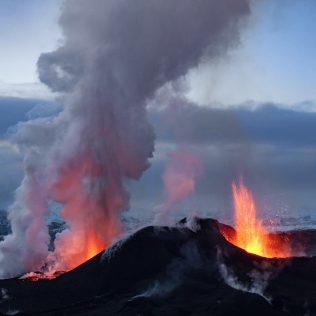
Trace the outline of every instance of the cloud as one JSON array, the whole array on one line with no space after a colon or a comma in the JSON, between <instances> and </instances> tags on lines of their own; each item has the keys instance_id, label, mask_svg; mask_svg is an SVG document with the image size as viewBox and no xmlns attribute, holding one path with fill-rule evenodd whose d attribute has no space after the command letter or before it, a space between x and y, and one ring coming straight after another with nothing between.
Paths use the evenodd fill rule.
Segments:
<instances>
[{"instance_id":1,"label":"cloud","mask_svg":"<svg viewBox=\"0 0 316 316\"><path fill-rule=\"evenodd\" d=\"M46 86L40 83L7 83L0 80L0 98L13 98L28 99L35 100L33 99L44 100L52 100L55 96Z\"/></svg>"},{"instance_id":2,"label":"cloud","mask_svg":"<svg viewBox=\"0 0 316 316\"><path fill-rule=\"evenodd\" d=\"M18 98L6 97L0 97L0 138L3 138L9 127L16 125L20 121L27 121L27 113L34 107L35 103L40 102L37 100L27 100Z\"/></svg>"},{"instance_id":3,"label":"cloud","mask_svg":"<svg viewBox=\"0 0 316 316\"><path fill-rule=\"evenodd\" d=\"M12 203L14 196L14 192L18 186L23 176L23 154L17 142L18 140L16 132L17 126L23 122L25 123L30 119L53 115L58 112L59 108L57 105L45 100L33 99L27 99L8 97L0 97L0 178L0 208L6 209L10 203Z\"/></svg>"},{"instance_id":4,"label":"cloud","mask_svg":"<svg viewBox=\"0 0 316 316\"><path fill-rule=\"evenodd\" d=\"M172 99L170 104L168 100L164 110L152 110L151 115L151 119L156 128L156 132L159 139L164 142L175 141L179 143L212 145L217 144L222 145L235 144L260 144L284 146L297 146L301 147L308 146L313 146L316 142L316 113L310 112L287 109L285 105L269 103L246 104L242 104L233 108L229 108L223 109L198 106L183 99Z\"/></svg>"},{"instance_id":5,"label":"cloud","mask_svg":"<svg viewBox=\"0 0 316 316\"><path fill-rule=\"evenodd\" d=\"M6 209L8 205L12 202L15 190L18 186L22 178L23 173L22 162L22 157L16 145L8 141L3 141L3 139L0 143L0 205L0 209Z\"/></svg>"},{"instance_id":6,"label":"cloud","mask_svg":"<svg viewBox=\"0 0 316 316\"><path fill-rule=\"evenodd\" d=\"M198 106L181 99L173 99L163 103L159 110L152 109L150 113L151 120L157 133L156 157L152 160L152 167L145 175L140 184L132 184L133 196L132 205L135 209L152 208L154 203L162 199L161 194L163 188L161 177L169 155L179 145L200 158L202 166L202 171L196 179L195 193L185 204L181 204L178 208L190 213L192 209L199 211L201 215L207 213L218 218L230 219L232 213L231 190L231 182L242 175L247 183L254 192L259 208L259 213L263 216L273 216L277 214L282 216L297 215L312 215L316 205L314 198L316 183L316 113L310 112L289 110L285 104L259 104L249 107L242 105L238 107L226 109L217 109ZM144 192L143 198L139 192ZM183 216L183 211L177 217Z\"/></svg>"}]
</instances>

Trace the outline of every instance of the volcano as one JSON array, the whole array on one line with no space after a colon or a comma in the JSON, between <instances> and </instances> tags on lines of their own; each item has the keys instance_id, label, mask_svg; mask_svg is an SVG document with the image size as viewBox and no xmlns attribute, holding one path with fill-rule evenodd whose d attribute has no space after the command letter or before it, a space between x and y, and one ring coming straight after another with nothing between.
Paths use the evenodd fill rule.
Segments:
<instances>
[{"instance_id":1,"label":"volcano","mask_svg":"<svg viewBox=\"0 0 316 316\"><path fill-rule=\"evenodd\" d=\"M284 233L294 247L298 239L306 245L304 251L311 257L265 258L249 253L229 242L222 234L223 230L234 232L234 228L220 223L216 220L195 218L189 221L184 219L174 227L148 226L119 241L109 248L78 267L51 280L42 280L35 282L28 279L14 278L0 281L1 294L0 311L3 315L122 315L126 316L147 315L294 315L316 315L316 259L313 255L316 242L316 231L295 231Z\"/></svg>"}]
</instances>

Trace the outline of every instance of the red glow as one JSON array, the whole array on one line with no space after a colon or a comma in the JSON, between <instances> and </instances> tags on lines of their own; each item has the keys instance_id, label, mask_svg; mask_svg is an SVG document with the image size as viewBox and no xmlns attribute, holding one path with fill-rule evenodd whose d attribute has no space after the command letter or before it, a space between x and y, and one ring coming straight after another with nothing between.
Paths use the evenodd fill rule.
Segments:
<instances>
[{"instance_id":1,"label":"red glow","mask_svg":"<svg viewBox=\"0 0 316 316\"><path fill-rule=\"evenodd\" d=\"M71 270L90 259L108 247L112 242L121 232L121 227L119 213L125 203L120 182L116 180L116 175L108 171L106 179L98 175L102 174L100 168L88 155L82 155L82 160L78 158L71 167L64 168L61 172L62 176L55 180L51 187L51 193L54 199L64 205L60 213L61 217L65 220L69 228L56 236L55 245L55 251L48 256L47 262L51 263L49 269L53 271L67 271Z\"/></svg>"}]
</instances>

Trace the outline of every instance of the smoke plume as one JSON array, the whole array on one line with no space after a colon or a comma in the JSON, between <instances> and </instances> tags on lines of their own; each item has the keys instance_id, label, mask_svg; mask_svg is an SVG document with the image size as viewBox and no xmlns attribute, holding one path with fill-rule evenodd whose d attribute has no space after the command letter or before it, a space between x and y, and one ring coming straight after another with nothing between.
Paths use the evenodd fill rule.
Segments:
<instances>
[{"instance_id":1,"label":"smoke plume","mask_svg":"<svg viewBox=\"0 0 316 316\"><path fill-rule=\"evenodd\" d=\"M195 191L195 179L200 171L201 167L199 159L191 153L186 151L180 151L178 152L172 152L163 175L164 191L164 196L165 200L163 204L157 206L154 210L155 217L154 222L158 224L166 224L171 211L174 206L183 201L191 194Z\"/></svg>"},{"instance_id":2,"label":"smoke plume","mask_svg":"<svg viewBox=\"0 0 316 316\"><path fill-rule=\"evenodd\" d=\"M69 270L84 261L111 243L121 232L120 213L128 209L129 196L123 183L128 179L138 179L149 165L148 160L154 151L154 133L146 118L146 105L158 88L185 75L188 70L204 60L214 59L226 52L228 48L237 44L241 21L250 12L248 0L89 0L64 0L60 22L64 36L63 44L54 52L42 54L38 61L38 72L41 81L55 91L64 93L64 110L54 119L38 119L20 125L14 140L25 153L25 177L16 193L16 199L10 210L12 233L0 244L0 276L7 277L37 269L45 264L54 265L54 269ZM67 223L69 228L57 237L54 252L48 253L47 246L49 241L46 223L51 201L62 204L61 216Z\"/></svg>"}]
</instances>

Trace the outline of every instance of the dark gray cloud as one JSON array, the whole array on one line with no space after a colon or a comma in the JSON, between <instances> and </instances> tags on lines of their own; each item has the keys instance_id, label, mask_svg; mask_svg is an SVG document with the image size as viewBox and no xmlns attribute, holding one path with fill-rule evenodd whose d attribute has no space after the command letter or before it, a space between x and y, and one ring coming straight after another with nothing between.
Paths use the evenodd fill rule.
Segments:
<instances>
[{"instance_id":1,"label":"dark gray cloud","mask_svg":"<svg viewBox=\"0 0 316 316\"><path fill-rule=\"evenodd\" d=\"M152 111L150 116L159 139L167 142L171 140L174 141L191 144L234 144L247 143L274 144L280 146L314 146L316 143L316 113L286 109L284 105L268 103L260 104L256 104L255 110L243 105L232 108L220 109L197 106L186 101L177 99L172 101L163 111Z\"/></svg>"},{"instance_id":2,"label":"dark gray cloud","mask_svg":"<svg viewBox=\"0 0 316 316\"><path fill-rule=\"evenodd\" d=\"M10 134L14 132L15 125L19 122L23 122L39 117L52 116L60 111L60 106L54 102L47 101L38 99L20 98L10 97L0 97L0 139L6 138Z\"/></svg>"},{"instance_id":3,"label":"dark gray cloud","mask_svg":"<svg viewBox=\"0 0 316 316\"><path fill-rule=\"evenodd\" d=\"M25 121L28 119L27 114L33 107L41 101L37 100L25 99L5 97L0 97L0 138L3 138L7 131L9 127L15 125L19 121Z\"/></svg>"},{"instance_id":4,"label":"dark gray cloud","mask_svg":"<svg viewBox=\"0 0 316 316\"><path fill-rule=\"evenodd\" d=\"M177 147L184 148L198 156L202 160L203 171L197 179L195 196L186 205L178 206L187 209L195 208L201 211L211 211L218 216L231 216L231 182L243 176L245 181L253 191L262 210L269 210L269 214L277 214L290 215L305 214L316 215L316 203L314 197L316 193L316 113L288 110L285 105L275 104L258 104L255 109L248 108L244 106L228 109L215 109L197 106L183 100L173 99L166 108L162 108L158 111L153 109L149 115L157 133L157 155L153 161L153 166L145 175L142 181L133 188L137 197L133 201L135 208L142 207L140 201L144 198L144 206L153 207L158 204L163 190L161 176L167 161L168 153L174 151ZM136 192L140 189L144 191L144 196ZM157 182L152 181L156 178Z\"/></svg>"},{"instance_id":5,"label":"dark gray cloud","mask_svg":"<svg viewBox=\"0 0 316 316\"><path fill-rule=\"evenodd\" d=\"M254 111L251 111L243 109L238 109L235 111L250 140L259 143L272 143L289 146L315 146L316 142L316 113L292 110L282 108L278 105L266 103L259 105L258 109Z\"/></svg>"}]
</instances>

